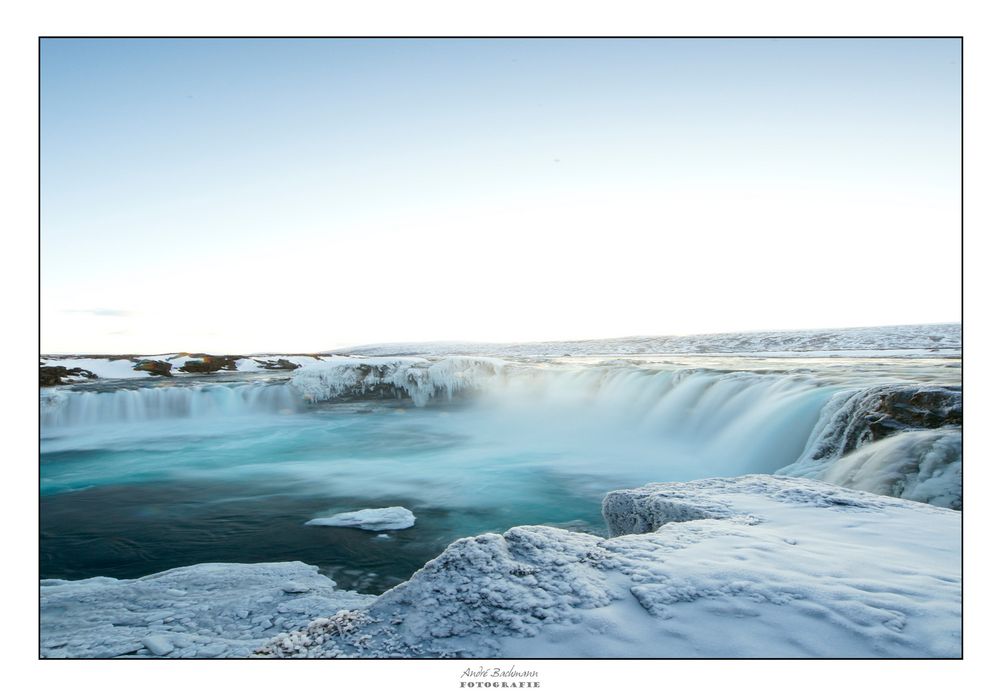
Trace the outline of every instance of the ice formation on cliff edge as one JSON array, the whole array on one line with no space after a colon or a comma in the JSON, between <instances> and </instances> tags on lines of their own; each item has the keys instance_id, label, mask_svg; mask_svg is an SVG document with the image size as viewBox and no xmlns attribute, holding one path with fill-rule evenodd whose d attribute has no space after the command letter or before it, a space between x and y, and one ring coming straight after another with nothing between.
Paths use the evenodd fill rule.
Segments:
<instances>
[{"instance_id":1,"label":"ice formation on cliff edge","mask_svg":"<svg viewBox=\"0 0 1000 697\"><path fill-rule=\"evenodd\" d=\"M780 475L814 478L852 488L961 510L962 506L962 388L958 386L906 385L882 385L858 390L846 390L834 396L824 408L803 453L797 461L775 471Z\"/></svg>"},{"instance_id":2,"label":"ice formation on cliff edge","mask_svg":"<svg viewBox=\"0 0 1000 697\"><path fill-rule=\"evenodd\" d=\"M325 401L338 398L409 396L416 406L425 406L433 397L444 396L450 398L458 392L477 388L501 374L507 366L506 362L497 358L450 356L432 362L425 359L400 357L384 358L352 358L332 357L324 361L301 367L293 372L291 383L309 401Z\"/></svg>"}]
</instances>

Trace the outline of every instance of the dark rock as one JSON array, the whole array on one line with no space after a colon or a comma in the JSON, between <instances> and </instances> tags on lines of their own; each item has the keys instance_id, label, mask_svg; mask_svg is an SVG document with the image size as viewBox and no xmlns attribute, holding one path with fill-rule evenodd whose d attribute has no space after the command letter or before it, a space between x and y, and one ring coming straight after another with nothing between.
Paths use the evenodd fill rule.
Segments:
<instances>
[{"instance_id":1,"label":"dark rock","mask_svg":"<svg viewBox=\"0 0 1000 697\"><path fill-rule=\"evenodd\" d=\"M355 367L357 377L356 382L352 385L343 386L336 395L324 400L336 403L363 400L391 401L409 399L409 395L406 390L393 384L388 379L394 367L388 364L360 364Z\"/></svg>"},{"instance_id":2,"label":"dark rock","mask_svg":"<svg viewBox=\"0 0 1000 697\"><path fill-rule=\"evenodd\" d=\"M962 426L962 402L960 389L928 387L895 388L881 395L870 417L876 417L868 424L874 440L879 440L901 430L924 429L932 429L947 426Z\"/></svg>"},{"instance_id":3,"label":"dark rock","mask_svg":"<svg viewBox=\"0 0 1000 697\"><path fill-rule=\"evenodd\" d=\"M267 370L293 370L300 367L300 364L295 363L283 358L277 359L254 359L259 366Z\"/></svg>"},{"instance_id":4,"label":"dark rock","mask_svg":"<svg viewBox=\"0 0 1000 697\"><path fill-rule=\"evenodd\" d=\"M81 368L67 368L63 366L40 366L40 387L51 386L64 384L63 379L71 377L94 379L99 377L94 373Z\"/></svg>"},{"instance_id":5,"label":"dark rock","mask_svg":"<svg viewBox=\"0 0 1000 697\"><path fill-rule=\"evenodd\" d=\"M846 401L833 416L806 459L817 461L838 458L856 450L868 443L875 442L904 431L945 428L962 428L962 388L958 386L890 385L860 390Z\"/></svg>"},{"instance_id":6,"label":"dark rock","mask_svg":"<svg viewBox=\"0 0 1000 697\"><path fill-rule=\"evenodd\" d=\"M233 371L237 370L236 361L245 358L245 356L233 355L225 355L219 356L204 354L190 354L191 358L196 360L187 361L179 370L182 372L193 373L212 373L220 370Z\"/></svg>"},{"instance_id":7,"label":"dark rock","mask_svg":"<svg viewBox=\"0 0 1000 697\"><path fill-rule=\"evenodd\" d=\"M134 365L133 369L140 372L144 371L151 375L156 375L170 377L172 368L171 364L165 361L151 360L141 360Z\"/></svg>"}]
</instances>

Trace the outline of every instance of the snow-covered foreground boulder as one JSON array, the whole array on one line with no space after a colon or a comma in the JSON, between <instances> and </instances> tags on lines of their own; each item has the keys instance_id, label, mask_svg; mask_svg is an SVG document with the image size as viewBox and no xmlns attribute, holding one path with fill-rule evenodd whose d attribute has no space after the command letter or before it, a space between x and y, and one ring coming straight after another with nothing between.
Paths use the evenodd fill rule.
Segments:
<instances>
[{"instance_id":1,"label":"snow-covered foreground boulder","mask_svg":"<svg viewBox=\"0 0 1000 697\"><path fill-rule=\"evenodd\" d=\"M642 656L787 657L955 657L961 652L960 512L859 492L812 480L755 475L737 478L654 485L607 495L603 510L613 536L609 539L542 526L528 526L456 541L404 584L388 591L366 608L345 611L269 641L257 654L276 656L399 656L552 657Z\"/></svg>"},{"instance_id":2,"label":"snow-covered foreground boulder","mask_svg":"<svg viewBox=\"0 0 1000 697\"><path fill-rule=\"evenodd\" d=\"M412 527L415 523L416 518L411 511L403 507L396 506L392 507L373 509L362 509L357 511L341 513L328 517L313 519L304 524L313 526L354 527L370 531L398 530Z\"/></svg>"},{"instance_id":3,"label":"snow-covered foreground boulder","mask_svg":"<svg viewBox=\"0 0 1000 697\"><path fill-rule=\"evenodd\" d=\"M316 567L297 562L250 564L201 564L172 570L129 581L101 577L77 581L42 580L41 585L41 655L48 657L82 657L149 656L190 657L247 656L267 638L306 626L316 617L367 606L374 597L336 589L333 580L319 574Z\"/></svg>"}]
</instances>

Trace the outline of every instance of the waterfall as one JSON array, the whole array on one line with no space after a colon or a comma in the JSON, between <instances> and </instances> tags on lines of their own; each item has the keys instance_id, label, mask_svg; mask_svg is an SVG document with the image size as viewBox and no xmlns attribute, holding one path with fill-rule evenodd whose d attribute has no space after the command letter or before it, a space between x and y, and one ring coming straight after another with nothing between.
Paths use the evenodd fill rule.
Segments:
<instances>
[{"instance_id":1,"label":"waterfall","mask_svg":"<svg viewBox=\"0 0 1000 697\"><path fill-rule=\"evenodd\" d=\"M203 383L103 390L80 386L42 390L42 431L170 419L198 420L206 423L234 416L287 414L309 410L318 402L403 399L420 408L457 400L469 408L470 437L528 444L540 453L580 451L588 462L612 463L622 474L637 463L662 462L664 475L676 479L768 472L807 477L957 508L961 506L961 389L908 382L858 384L856 374L809 371L730 370L616 360L592 362L514 361L477 357L437 358L338 358L297 369L289 382Z\"/></svg>"},{"instance_id":2,"label":"waterfall","mask_svg":"<svg viewBox=\"0 0 1000 697\"><path fill-rule=\"evenodd\" d=\"M278 414L295 412L302 408L302 399L288 384L245 383L229 384L130 388L126 387L109 391L101 391L57 388L43 391L41 402L42 428L94 426L166 419L204 419L264 413Z\"/></svg>"},{"instance_id":3,"label":"waterfall","mask_svg":"<svg viewBox=\"0 0 1000 697\"><path fill-rule=\"evenodd\" d=\"M962 509L962 389L956 386L900 385L881 385L865 389L845 390L834 395L824 408L801 456L794 462L777 470L777 474L815 478L849 487L958 509Z\"/></svg>"}]
</instances>

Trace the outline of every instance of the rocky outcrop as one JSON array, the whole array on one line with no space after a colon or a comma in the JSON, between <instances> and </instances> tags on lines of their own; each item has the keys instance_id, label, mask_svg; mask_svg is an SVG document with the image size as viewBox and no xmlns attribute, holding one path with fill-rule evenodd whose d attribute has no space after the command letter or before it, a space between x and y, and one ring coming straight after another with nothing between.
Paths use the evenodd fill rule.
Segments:
<instances>
[{"instance_id":1,"label":"rocky outcrop","mask_svg":"<svg viewBox=\"0 0 1000 697\"><path fill-rule=\"evenodd\" d=\"M40 387L46 387L60 385L79 381L85 379L97 379L98 376L92 372L78 367L74 368L67 368L63 366L46 366L40 366Z\"/></svg>"},{"instance_id":2,"label":"rocky outcrop","mask_svg":"<svg viewBox=\"0 0 1000 697\"><path fill-rule=\"evenodd\" d=\"M962 388L958 386L945 387L920 385L890 385L875 387L846 394L831 403L804 459L816 461L826 461L851 453L866 444L878 441L901 432L923 429L960 428L962 424Z\"/></svg>"},{"instance_id":3,"label":"rocky outcrop","mask_svg":"<svg viewBox=\"0 0 1000 697\"><path fill-rule=\"evenodd\" d=\"M432 399L447 398L475 391L506 374L511 367L507 362L496 358L452 356L433 360L409 357L367 358L330 357L323 361L304 366L293 373L291 383L310 402L411 398L415 406L426 406Z\"/></svg>"},{"instance_id":4,"label":"rocky outcrop","mask_svg":"<svg viewBox=\"0 0 1000 697\"><path fill-rule=\"evenodd\" d=\"M901 431L917 429L933 429L949 426L961 427L962 423L962 392L960 387L932 387L923 386L891 389L878 394L875 404L863 405L867 410L863 417L867 422L872 441L877 441Z\"/></svg>"},{"instance_id":5,"label":"rocky outcrop","mask_svg":"<svg viewBox=\"0 0 1000 697\"><path fill-rule=\"evenodd\" d=\"M266 370L293 370L300 367L300 364L294 363L285 358L271 359L264 359L254 358L257 365Z\"/></svg>"},{"instance_id":6,"label":"rocky outcrop","mask_svg":"<svg viewBox=\"0 0 1000 697\"><path fill-rule=\"evenodd\" d=\"M192 360L186 361L179 371L189 373L213 373L221 370L230 371L234 371L238 370L236 362L246 357L245 356L229 355L189 354Z\"/></svg>"},{"instance_id":7,"label":"rocky outcrop","mask_svg":"<svg viewBox=\"0 0 1000 697\"><path fill-rule=\"evenodd\" d=\"M147 373L152 376L158 376L171 377L172 365L168 362L159 360L145 359L137 362L134 366L134 370Z\"/></svg>"},{"instance_id":8,"label":"rocky outcrop","mask_svg":"<svg viewBox=\"0 0 1000 697\"><path fill-rule=\"evenodd\" d=\"M825 408L809 442L798 460L778 470L775 474L819 479L844 486L960 510L962 506L962 387L902 385L889 385L848 392L835 396Z\"/></svg>"},{"instance_id":9,"label":"rocky outcrop","mask_svg":"<svg viewBox=\"0 0 1000 697\"><path fill-rule=\"evenodd\" d=\"M709 519L721 519L733 516L732 509L715 498L703 496L692 490L681 490L654 484L635 489L609 492L602 502L602 514L607 524L611 536L646 533L656 530L667 523Z\"/></svg>"}]
</instances>

